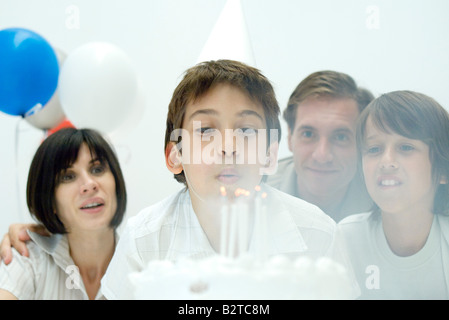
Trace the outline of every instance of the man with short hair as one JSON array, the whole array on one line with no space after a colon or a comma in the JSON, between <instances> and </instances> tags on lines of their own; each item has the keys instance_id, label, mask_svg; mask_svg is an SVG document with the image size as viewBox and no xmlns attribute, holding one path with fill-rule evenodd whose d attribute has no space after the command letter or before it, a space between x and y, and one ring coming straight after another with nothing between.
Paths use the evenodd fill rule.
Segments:
<instances>
[{"instance_id":1,"label":"man with short hair","mask_svg":"<svg viewBox=\"0 0 449 320\"><path fill-rule=\"evenodd\" d=\"M326 70L313 73L300 82L291 95L283 115L288 125L288 146L293 155L289 157L279 160L277 173L268 177L267 183L285 192L314 204L319 207L337 222L348 215L367 211L371 208L372 201L367 193L363 179L358 167L358 157L355 133L356 121L361 112L374 98L373 94L366 89L358 87L353 78L346 74L339 72Z\"/></svg>"}]
</instances>

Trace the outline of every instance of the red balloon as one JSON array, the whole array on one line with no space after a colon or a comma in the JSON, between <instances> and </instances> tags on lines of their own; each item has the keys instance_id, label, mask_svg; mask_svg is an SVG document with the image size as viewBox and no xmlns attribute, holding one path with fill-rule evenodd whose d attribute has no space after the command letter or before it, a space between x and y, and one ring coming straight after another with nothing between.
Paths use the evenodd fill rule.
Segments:
<instances>
[{"instance_id":1,"label":"red balloon","mask_svg":"<svg viewBox=\"0 0 449 320\"><path fill-rule=\"evenodd\" d=\"M75 128L75 127L67 118L60 123L60 124L55 127L51 129L46 130L46 137L47 137L54 133L63 128Z\"/></svg>"}]
</instances>

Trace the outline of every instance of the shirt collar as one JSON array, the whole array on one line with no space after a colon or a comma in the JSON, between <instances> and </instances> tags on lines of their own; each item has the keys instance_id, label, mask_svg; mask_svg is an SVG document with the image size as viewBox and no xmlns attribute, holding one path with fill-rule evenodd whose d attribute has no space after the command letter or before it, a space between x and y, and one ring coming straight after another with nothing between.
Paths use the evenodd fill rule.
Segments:
<instances>
[{"instance_id":1,"label":"shirt collar","mask_svg":"<svg viewBox=\"0 0 449 320\"><path fill-rule=\"evenodd\" d=\"M263 184L263 190L267 192L267 214L269 230L267 234L267 242L269 255L284 254L297 254L307 250L307 246L295 221L292 214L286 204L278 198L277 194L279 191L270 186Z\"/></svg>"},{"instance_id":2,"label":"shirt collar","mask_svg":"<svg viewBox=\"0 0 449 320\"><path fill-rule=\"evenodd\" d=\"M263 190L267 192L267 200L266 207L269 229L266 235L266 243L268 255L287 254L297 254L307 250L307 246L288 208L277 196L277 192L274 188L262 183ZM198 258L212 255L216 253L211 246L201 226L191 205L189 192L185 192L181 200L183 211L180 215L180 219L185 221L180 225L189 225L192 231L196 229L198 232L191 232L185 235L186 238L176 236L176 241L172 242L171 252L182 252L185 248L187 242L189 244L192 255ZM253 235L250 240L249 250L254 253L256 249L256 239Z\"/></svg>"},{"instance_id":3,"label":"shirt collar","mask_svg":"<svg viewBox=\"0 0 449 320\"><path fill-rule=\"evenodd\" d=\"M37 233L27 230L27 232L35 244L48 254L53 257L57 265L59 265L64 271L69 266L75 264L73 260L70 255L69 245L67 235L63 234L53 234L50 236L43 236ZM119 239L119 235L115 231L115 245L117 245Z\"/></svg>"},{"instance_id":4,"label":"shirt collar","mask_svg":"<svg viewBox=\"0 0 449 320\"><path fill-rule=\"evenodd\" d=\"M64 270L69 266L74 264L69 252L69 246L67 236L63 234L54 234L50 236L43 236L31 231L27 230L30 237L34 242L38 246L44 251L48 254L53 257L56 264Z\"/></svg>"},{"instance_id":5,"label":"shirt collar","mask_svg":"<svg viewBox=\"0 0 449 320\"><path fill-rule=\"evenodd\" d=\"M278 189L289 194L299 197L298 191L297 188L297 175L295 170L294 163L292 160L285 169L282 175L283 179Z\"/></svg>"}]
</instances>

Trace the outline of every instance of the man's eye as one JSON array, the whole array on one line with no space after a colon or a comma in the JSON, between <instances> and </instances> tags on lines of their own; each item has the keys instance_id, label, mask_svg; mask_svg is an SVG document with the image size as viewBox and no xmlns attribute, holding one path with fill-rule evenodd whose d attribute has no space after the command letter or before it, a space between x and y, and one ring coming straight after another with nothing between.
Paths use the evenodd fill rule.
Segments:
<instances>
[{"instance_id":1,"label":"man's eye","mask_svg":"<svg viewBox=\"0 0 449 320\"><path fill-rule=\"evenodd\" d=\"M301 133L301 137L308 138L308 139L313 137L314 135L312 131L304 131Z\"/></svg>"},{"instance_id":2,"label":"man's eye","mask_svg":"<svg viewBox=\"0 0 449 320\"><path fill-rule=\"evenodd\" d=\"M345 134L339 134L335 135L335 140L340 142L344 142L349 140L349 137Z\"/></svg>"}]
</instances>

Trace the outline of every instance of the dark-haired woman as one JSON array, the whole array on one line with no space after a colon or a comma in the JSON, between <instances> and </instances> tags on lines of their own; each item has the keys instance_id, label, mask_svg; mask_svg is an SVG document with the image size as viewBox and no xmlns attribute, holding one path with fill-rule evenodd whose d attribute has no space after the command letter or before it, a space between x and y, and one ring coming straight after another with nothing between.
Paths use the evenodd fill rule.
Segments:
<instances>
[{"instance_id":1,"label":"dark-haired woman","mask_svg":"<svg viewBox=\"0 0 449 320\"><path fill-rule=\"evenodd\" d=\"M27 185L27 205L32 216L52 234L49 238L30 232L31 241L27 243L29 257L22 256L13 248L13 259L8 265L0 263L0 299L104 299L100 286L102 278L114 253L117 240L116 229L123 219L127 199L124 178L117 158L112 148L96 130L67 128L60 130L48 137L39 147L35 154L30 167Z\"/></svg>"}]
</instances>

